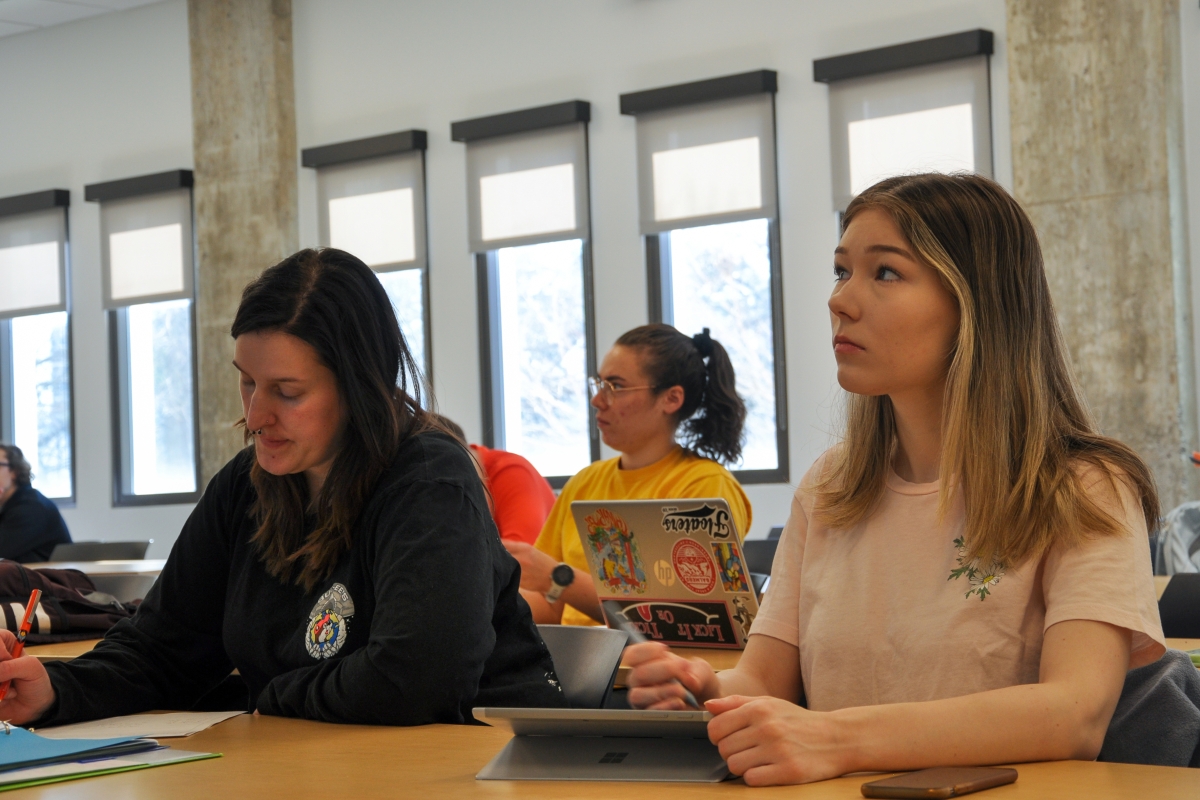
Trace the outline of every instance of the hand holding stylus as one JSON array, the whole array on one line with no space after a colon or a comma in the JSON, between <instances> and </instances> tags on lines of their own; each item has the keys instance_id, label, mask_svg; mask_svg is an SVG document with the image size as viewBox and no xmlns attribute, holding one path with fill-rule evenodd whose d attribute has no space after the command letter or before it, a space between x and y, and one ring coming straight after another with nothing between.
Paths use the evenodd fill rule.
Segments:
<instances>
[{"instance_id":1,"label":"hand holding stylus","mask_svg":"<svg viewBox=\"0 0 1200 800\"><path fill-rule=\"evenodd\" d=\"M610 599L602 604L605 614L614 627L626 633L629 638L629 644L641 644L650 641L632 625L624 615L619 605ZM694 694L677 678L671 678L670 683L677 685L683 689L684 695L683 700L693 708L703 710L703 705L699 703Z\"/></svg>"}]
</instances>

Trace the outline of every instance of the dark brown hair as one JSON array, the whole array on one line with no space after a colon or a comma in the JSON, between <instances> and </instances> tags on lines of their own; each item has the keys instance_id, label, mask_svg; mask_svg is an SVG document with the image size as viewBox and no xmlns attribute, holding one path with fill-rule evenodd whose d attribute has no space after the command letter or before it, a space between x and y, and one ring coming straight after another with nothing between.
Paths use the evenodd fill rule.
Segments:
<instances>
[{"instance_id":1,"label":"dark brown hair","mask_svg":"<svg viewBox=\"0 0 1200 800\"><path fill-rule=\"evenodd\" d=\"M1053 306L1036 231L1018 202L994 181L974 174L932 174L886 178L853 199L842 218L843 233L860 213L874 208L889 215L921 260L934 269L959 305L961 323L947 362L948 378L943 404L940 509L945 513L955 493L961 492L966 511L965 532L968 557L1012 566L1042 554L1055 543L1075 544L1085 535L1115 534L1124 529L1089 492L1092 476L1122 481L1140 504L1149 530L1156 528L1159 509L1153 476L1141 458L1127 445L1099 433L1075 384ZM848 528L871 513L882 493L896 441L894 411L888 396L849 395L843 443L832 452L818 491L817 513L832 527Z\"/></svg>"},{"instance_id":2,"label":"dark brown hair","mask_svg":"<svg viewBox=\"0 0 1200 800\"><path fill-rule=\"evenodd\" d=\"M19 486L29 486L32 480L31 467L20 448L14 445L0 444L0 450L4 453L5 459L9 464L9 468L14 474L14 481Z\"/></svg>"},{"instance_id":3,"label":"dark brown hair","mask_svg":"<svg viewBox=\"0 0 1200 800\"><path fill-rule=\"evenodd\" d=\"M245 288L231 331L233 338L253 332L284 332L306 342L335 376L346 418L338 450L326 480L316 497L309 497L304 474L271 475L254 460L250 476L257 495L251 511L260 527L252 538L270 574L310 590L330 573L341 555L351 547L353 527L380 476L391 463L404 439L433 426L421 405L420 375L403 337L390 300L375 274L360 260L347 252L329 248L302 250L266 270ZM315 525L309 534L304 532L315 516Z\"/></svg>"},{"instance_id":4,"label":"dark brown hair","mask_svg":"<svg viewBox=\"0 0 1200 800\"><path fill-rule=\"evenodd\" d=\"M624 333L614 344L637 350L641 358L641 367L658 394L678 384L684 391L684 402L675 416L675 421L682 429L682 445L697 455L728 464L734 463L740 459L746 410L743 400L736 392L735 373L727 352L721 344L710 336L707 328L690 338L669 325L659 323L641 326Z\"/></svg>"}]
</instances>

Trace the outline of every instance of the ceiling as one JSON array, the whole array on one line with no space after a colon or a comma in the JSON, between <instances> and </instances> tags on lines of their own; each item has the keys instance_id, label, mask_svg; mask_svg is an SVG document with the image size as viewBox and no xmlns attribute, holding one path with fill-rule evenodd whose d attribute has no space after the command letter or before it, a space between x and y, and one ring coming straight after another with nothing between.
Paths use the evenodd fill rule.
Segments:
<instances>
[{"instance_id":1,"label":"ceiling","mask_svg":"<svg viewBox=\"0 0 1200 800\"><path fill-rule=\"evenodd\" d=\"M0 0L0 37L12 35L94 16L151 4L160 0Z\"/></svg>"}]
</instances>

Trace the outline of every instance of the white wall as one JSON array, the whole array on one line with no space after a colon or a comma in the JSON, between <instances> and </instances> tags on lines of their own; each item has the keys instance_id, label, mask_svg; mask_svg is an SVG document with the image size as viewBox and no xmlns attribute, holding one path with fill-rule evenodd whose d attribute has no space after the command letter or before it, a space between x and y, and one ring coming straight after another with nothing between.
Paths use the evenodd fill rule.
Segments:
<instances>
[{"instance_id":1,"label":"white wall","mask_svg":"<svg viewBox=\"0 0 1200 800\"><path fill-rule=\"evenodd\" d=\"M592 0L586 3L555 0L405 0L294 0L296 93L299 145L307 147L412 128L429 131L428 177L434 380L440 408L476 438L481 434L474 271L467 247L464 148L448 139L451 121L572 99L591 101L592 204L597 336L603 350L622 332L647 321L643 246L637 231L634 120L618 113L618 94L761 68L778 70L777 117L792 484L750 486L756 537L785 520L794 484L831 439L837 402L826 309L836 231L831 199L826 86L812 82L812 59L981 27L995 31L997 52L992 61L995 162L1000 182L1011 185L1004 0ZM173 1L0 39L0 197L57 187L71 189L77 478L78 506L63 512L76 538L155 538L152 555L165 555L190 506L111 509L111 445L106 333L100 305L98 208L82 200L84 184L183 167L192 164L186 5ZM300 171L301 244L317 245L315 174Z\"/></svg>"},{"instance_id":2,"label":"white wall","mask_svg":"<svg viewBox=\"0 0 1200 800\"><path fill-rule=\"evenodd\" d=\"M165 557L190 509L190 505L112 508L112 446L106 325L101 305L99 207L84 201L84 185L192 166L192 132L186 4L180 0L0 38L0 197L61 187L71 191L69 215L72 277L71 282L76 491L77 505L62 512L74 539L155 539L150 557Z\"/></svg>"},{"instance_id":3,"label":"white wall","mask_svg":"<svg viewBox=\"0 0 1200 800\"><path fill-rule=\"evenodd\" d=\"M792 484L747 486L754 508L753 537L786 520L794 485L829 442L837 396L825 300L832 285L832 253L837 236L831 197L826 86L812 81L812 59L982 27L995 32L998 51L992 62L995 156L998 179L1011 186L1004 1L864 0L596 0L587 3L540 0L410 2L295 0L296 103L301 148L413 128L429 131L428 178L434 381L439 407L476 439L481 433L474 270L467 246L464 146L448 139L451 121L574 99L593 104L589 131L597 335L601 353L625 330L647 322L643 243L638 235L634 119L618 114L620 93L764 68L778 70L777 120ZM318 244L315 173L301 170L301 244Z\"/></svg>"}]
</instances>

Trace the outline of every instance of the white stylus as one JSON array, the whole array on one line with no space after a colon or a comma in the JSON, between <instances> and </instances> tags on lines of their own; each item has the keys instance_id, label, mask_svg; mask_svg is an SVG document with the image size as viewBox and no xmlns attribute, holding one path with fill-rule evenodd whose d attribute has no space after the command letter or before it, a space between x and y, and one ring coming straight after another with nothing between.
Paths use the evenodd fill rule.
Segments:
<instances>
[{"instance_id":1,"label":"white stylus","mask_svg":"<svg viewBox=\"0 0 1200 800\"><path fill-rule=\"evenodd\" d=\"M603 601L602 606L610 622L618 629L626 633L630 643L635 644L651 641L633 626L624 615L623 610L614 600ZM685 692L685 701L695 709L703 710L703 706L699 703L693 693L677 679L672 679L672 682L677 683Z\"/></svg>"}]
</instances>

